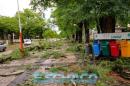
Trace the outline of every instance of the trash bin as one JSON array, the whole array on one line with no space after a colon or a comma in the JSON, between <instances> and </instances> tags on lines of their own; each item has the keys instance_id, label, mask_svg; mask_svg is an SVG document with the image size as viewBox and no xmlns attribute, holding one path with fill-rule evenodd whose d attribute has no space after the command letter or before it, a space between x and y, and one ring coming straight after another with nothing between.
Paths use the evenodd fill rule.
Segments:
<instances>
[{"instance_id":1,"label":"trash bin","mask_svg":"<svg viewBox=\"0 0 130 86\"><path fill-rule=\"evenodd\" d=\"M106 57L109 57L110 55L109 46L109 42L105 40L101 41L101 47L102 55Z\"/></svg>"},{"instance_id":2,"label":"trash bin","mask_svg":"<svg viewBox=\"0 0 130 86\"><path fill-rule=\"evenodd\" d=\"M95 57L98 57L100 54L100 48L99 41L94 41L93 46L93 53Z\"/></svg>"},{"instance_id":3,"label":"trash bin","mask_svg":"<svg viewBox=\"0 0 130 86\"><path fill-rule=\"evenodd\" d=\"M117 41L110 41L109 46L110 44L110 52L112 57L115 58L119 57L119 48L118 43L115 42Z\"/></svg>"},{"instance_id":4,"label":"trash bin","mask_svg":"<svg viewBox=\"0 0 130 86\"><path fill-rule=\"evenodd\" d=\"M127 57L130 57L130 41L128 41L127 48Z\"/></svg>"},{"instance_id":5,"label":"trash bin","mask_svg":"<svg viewBox=\"0 0 130 86\"><path fill-rule=\"evenodd\" d=\"M126 40L122 40L120 43L121 47L121 57L127 57L127 52L128 42Z\"/></svg>"}]
</instances>

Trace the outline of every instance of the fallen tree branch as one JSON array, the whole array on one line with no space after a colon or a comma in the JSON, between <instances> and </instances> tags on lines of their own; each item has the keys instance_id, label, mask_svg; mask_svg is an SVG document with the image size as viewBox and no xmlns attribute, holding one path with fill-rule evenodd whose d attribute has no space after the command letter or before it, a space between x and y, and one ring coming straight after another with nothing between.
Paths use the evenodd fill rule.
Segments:
<instances>
[{"instance_id":1,"label":"fallen tree branch","mask_svg":"<svg viewBox=\"0 0 130 86\"><path fill-rule=\"evenodd\" d=\"M4 74L0 74L0 76L5 77L9 76L18 75L24 72L26 70L19 70L21 71L17 71L12 73Z\"/></svg>"}]
</instances>

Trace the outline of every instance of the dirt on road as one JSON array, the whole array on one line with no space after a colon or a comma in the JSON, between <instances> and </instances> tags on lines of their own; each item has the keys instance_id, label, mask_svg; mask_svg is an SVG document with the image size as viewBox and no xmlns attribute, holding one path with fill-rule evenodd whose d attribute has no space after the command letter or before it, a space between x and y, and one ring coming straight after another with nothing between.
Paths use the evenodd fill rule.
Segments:
<instances>
[{"instance_id":1,"label":"dirt on road","mask_svg":"<svg viewBox=\"0 0 130 86\"><path fill-rule=\"evenodd\" d=\"M0 86L8 86L8 84L12 82L15 78L21 74L26 71L27 67L31 67L29 66L32 65L36 63L38 60L39 62L39 59L37 55L34 55L30 57L17 60L14 60L8 63L2 64L0 64Z\"/></svg>"}]
</instances>

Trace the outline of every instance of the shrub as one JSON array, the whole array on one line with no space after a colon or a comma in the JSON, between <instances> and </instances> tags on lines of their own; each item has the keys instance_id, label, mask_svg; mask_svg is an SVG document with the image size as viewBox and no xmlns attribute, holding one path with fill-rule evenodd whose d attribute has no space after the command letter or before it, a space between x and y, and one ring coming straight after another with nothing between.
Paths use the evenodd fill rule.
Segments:
<instances>
[{"instance_id":1,"label":"shrub","mask_svg":"<svg viewBox=\"0 0 130 86\"><path fill-rule=\"evenodd\" d=\"M13 60L20 59L21 58L29 55L28 49L24 49L24 54L22 55L19 49L15 49L11 54L11 59Z\"/></svg>"},{"instance_id":2,"label":"shrub","mask_svg":"<svg viewBox=\"0 0 130 86\"><path fill-rule=\"evenodd\" d=\"M11 54L11 58L13 59L17 59L21 58L20 50L18 49L14 50Z\"/></svg>"},{"instance_id":3,"label":"shrub","mask_svg":"<svg viewBox=\"0 0 130 86\"><path fill-rule=\"evenodd\" d=\"M113 66L113 70L117 72L120 72L124 69L128 69L130 72L130 59L128 58L129 59L125 58L120 58L116 60Z\"/></svg>"}]
</instances>

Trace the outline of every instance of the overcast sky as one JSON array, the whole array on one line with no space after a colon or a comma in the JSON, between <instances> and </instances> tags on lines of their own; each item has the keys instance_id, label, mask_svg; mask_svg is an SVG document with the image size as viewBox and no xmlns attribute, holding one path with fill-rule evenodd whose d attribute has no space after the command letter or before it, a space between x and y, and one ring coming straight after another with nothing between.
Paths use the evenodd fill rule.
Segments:
<instances>
[{"instance_id":1,"label":"overcast sky","mask_svg":"<svg viewBox=\"0 0 130 86\"><path fill-rule=\"evenodd\" d=\"M5 16L10 16L10 17L14 16L17 10L17 0L0 0L0 15ZM19 0L20 10L21 11L26 8L30 8L29 7L30 0Z\"/></svg>"},{"instance_id":2,"label":"overcast sky","mask_svg":"<svg viewBox=\"0 0 130 86\"><path fill-rule=\"evenodd\" d=\"M10 16L11 17L15 15L18 9L17 8L17 0L0 0L0 15L5 16ZM23 11L23 9L28 8L30 8L29 4L30 2L30 0L19 0L19 6L20 4L19 8L20 6L20 11ZM50 9L46 11L45 12L45 18L48 19L49 18L51 14L51 10Z\"/></svg>"},{"instance_id":3,"label":"overcast sky","mask_svg":"<svg viewBox=\"0 0 130 86\"><path fill-rule=\"evenodd\" d=\"M0 15L4 16L8 16L11 17L15 16L16 12L18 11L17 4L17 0L0 0ZM30 0L19 0L19 3L20 11L22 11L27 8L32 8L28 5L30 4ZM51 13L51 9L46 9L48 10L44 11L45 15L45 19L48 20L50 17ZM53 30L58 31L58 27L56 25L54 28L53 26Z\"/></svg>"}]
</instances>

